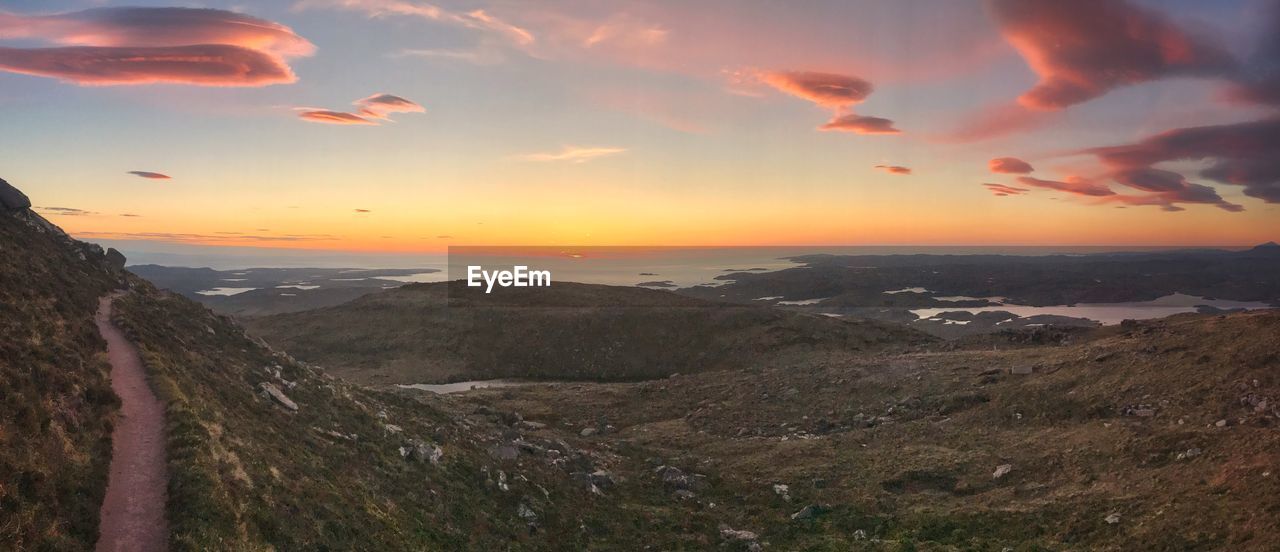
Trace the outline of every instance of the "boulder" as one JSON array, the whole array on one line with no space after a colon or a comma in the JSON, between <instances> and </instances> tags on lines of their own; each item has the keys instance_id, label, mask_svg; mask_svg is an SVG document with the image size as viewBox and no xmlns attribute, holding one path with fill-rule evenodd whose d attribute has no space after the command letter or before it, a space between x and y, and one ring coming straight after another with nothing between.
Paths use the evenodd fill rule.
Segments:
<instances>
[{"instance_id":1,"label":"boulder","mask_svg":"<svg viewBox=\"0 0 1280 552\"><path fill-rule=\"evenodd\" d=\"M282 406L293 411L298 411L298 405L288 397L277 387L273 384L268 382L262 382L259 386L261 392L265 397L273 400Z\"/></svg>"},{"instance_id":2,"label":"boulder","mask_svg":"<svg viewBox=\"0 0 1280 552\"><path fill-rule=\"evenodd\" d=\"M417 461L438 466L443 457L443 450L437 445L418 439L412 439L407 444L408 456Z\"/></svg>"},{"instance_id":3,"label":"boulder","mask_svg":"<svg viewBox=\"0 0 1280 552\"><path fill-rule=\"evenodd\" d=\"M810 504L791 515L791 520L811 520L825 513L830 510L826 506L815 504Z\"/></svg>"},{"instance_id":4,"label":"boulder","mask_svg":"<svg viewBox=\"0 0 1280 552\"><path fill-rule=\"evenodd\" d=\"M998 466L993 473L993 479L999 479L1010 473L1014 467L1010 464L1003 464Z\"/></svg>"},{"instance_id":5,"label":"boulder","mask_svg":"<svg viewBox=\"0 0 1280 552\"><path fill-rule=\"evenodd\" d=\"M123 269L126 263L126 257L119 251L114 248L108 248L105 253L105 258L109 265L118 270Z\"/></svg>"},{"instance_id":6,"label":"boulder","mask_svg":"<svg viewBox=\"0 0 1280 552\"><path fill-rule=\"evenodd\" d=\"M490 455L494 458L503 461L512 461L517 459L520 453L518 447L510 444L501 444L493 447L490 451Z\"/></svg>"},{"instance_id":7,"label":"boulder","mask_svg":"<svg viewBox=\"0 0 1280 552\"><path fill-rule=\"evenodd\" d=\"M0 209L11 211L27 209L31 207L31 202L27 196L4 180L0 178Z\"/></svg>"}]
</instances>

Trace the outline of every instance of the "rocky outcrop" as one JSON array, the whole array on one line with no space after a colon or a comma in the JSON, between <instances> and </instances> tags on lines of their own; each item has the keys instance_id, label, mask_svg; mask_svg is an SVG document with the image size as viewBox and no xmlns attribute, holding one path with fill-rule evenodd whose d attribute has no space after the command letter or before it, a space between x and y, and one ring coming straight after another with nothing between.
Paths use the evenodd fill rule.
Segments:
<instances>
[{"instance_id":1,"label":"rocky outcrop","mask_svg":"<svg viewBox=\"0 0 1280 552\"><path fill-rule=\"evenodd\" d=\"M110 266L118 270L123 269L126 263L126 257L119 251L114 248L108 248L105 253L105 259Z\"/></svg>"},{"instance_id":2,"label":"rocky outcrop","mask_svg":"<svg viewBox=\"0 0 1280 552\"><path fill-rule=\"evenodd\" d=\"M273 383L264 382L259 385L260 393L266 398L271 399L289 410L294 411L298 411L298 405L288 397L277 387Z\"/></svg>"},{"instance_id":3,"label":"rocky outcrop","mask_svg":"<svg viewBox=\"0 0 1280 552\"><path fill-rule=\"evenodd\" d=\"M27 196L4 180L0 178L0 209L7 211L15 211L28 209L31 207L31 203Z\"/></svg>"}]
</instances>

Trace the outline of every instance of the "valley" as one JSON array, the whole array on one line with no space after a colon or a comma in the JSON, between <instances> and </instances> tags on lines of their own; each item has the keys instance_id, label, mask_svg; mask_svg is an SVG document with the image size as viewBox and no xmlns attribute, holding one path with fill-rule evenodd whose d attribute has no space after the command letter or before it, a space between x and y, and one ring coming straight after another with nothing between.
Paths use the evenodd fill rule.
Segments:
<instances>
[{"instance_id":1,"label":"valley","mask_svg":"<svg viewBox=\"0 0 1280 552\"><path fill-rule=\"evenodd\" d=\"M121 255L76 241L25 207L7 205L0 215L0 246L24 254L1 273L6 297L0 468L0 537L20 549L89 549L98 541L108 462L121 405L108 385L108 350L92 324L101 297L112 304L111 322L136 349L149 386L164 407L165 545L168 549L590 550L675 550L1272 549L1280 502L1280 313L1274 310L1186 314L1101 326L1042 324L943 339L893 321L826 316L807 304L772 306L695 297L663 290L557 282L549 288L468 288L464 282L417 283L377 290L329 307L252 318L221 313L124 270ZM444 395L412 384L460 383ZM806 300L783 292L778 302Z\"/></svg>"}]
</instances>

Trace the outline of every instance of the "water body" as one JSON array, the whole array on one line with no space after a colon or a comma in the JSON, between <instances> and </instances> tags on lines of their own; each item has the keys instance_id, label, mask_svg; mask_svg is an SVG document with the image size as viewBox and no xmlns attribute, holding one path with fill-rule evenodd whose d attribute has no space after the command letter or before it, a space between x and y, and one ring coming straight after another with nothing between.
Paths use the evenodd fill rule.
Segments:
<instances>
[{"instance_id":1,"label":"water body","mask_svg":"<svg viewBox=\"0 0 1280 552\"><path fill-rule=\"evenodd\" d=\"M439 394L448 394L468 391L476 389L508 387L524 385L528 385L532 382L513 380L496 379L494 380L479 380L459 382L444 384L401 384L396 386L401 388L427 391Z\"/></svg>"},{"instance_id":2,"label":"water body","mask_svg":"<svg viewBox=\"0 0 1280 552\"><path fill-rule=\"evenodd\" d=\"M1161 318L1177 314L1196 312L1198 306L1205 305L1223 309L1259 309L1272 308L1267 303L1202 298L1179 293L1144 302L1108 303L1087 303L1040 307L1011 304L988 307L964 308L927 308L910 310L921 319L931 318L945 312L965 311L972 313L1006 311L1021 317L1040 315L1058 315L1093 320L1106 325L1115 325L1126 319L1140 320Z\"/></svg>"},{"instance_id":3,"label":"water body","mask_svg":"<svg viewBox=\"0 0 1280 552\"><path fill-rule=\"evenodd\" d=\"M228 296L235 295L246 292L255 290L260 288L248 287L244 288L232 287L219 287L206 290L195 292L201 295L215 296L213 295Z\"/></svg>"}]
</instances>

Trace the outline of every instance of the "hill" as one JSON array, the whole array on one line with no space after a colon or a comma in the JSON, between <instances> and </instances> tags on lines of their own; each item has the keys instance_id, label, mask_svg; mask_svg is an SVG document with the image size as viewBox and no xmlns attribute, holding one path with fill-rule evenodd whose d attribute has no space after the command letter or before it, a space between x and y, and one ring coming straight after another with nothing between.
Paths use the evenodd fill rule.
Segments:
<instances>
[{"instance_id":1,"label":"hill","mask_svg":"<svg viewBox=\"0 0 1280 552\"><path fill-rule=\"evenodd\" d=\"M120 267L100 248L74 241L30 209L26 197L0 179L0 323L0 521L0 542L19 549L74 549L91 547L97 537L97 507L105 492L108 466L99 459L110 456L112 415L118 404L108 382L105 347L92 322L98 298L121 284Z\"/></svg>"},{"instance_id":2,"label":"hill","mask_svg":"<svg viewBox=\"0 0 1280 552\"><path fill-rule=\"evenodd\" d=\"M516 410L568 433L590 428L592 441L653 462L643 471L619 473L661 488L694 511L718 511L728 526L749 531L776 550L1275 550L1280 516L1280 311L1215 316L1189 315L1087 331L1060 345L1000 350L990 347L937 352L850 354L837 351L812 355L804 365L762 366L732 374L704 373L639 383L532 385L470 391L462 397L487 408Z\"/></svg>"},{"instance_id":3,"label":"hill","mask_svg":"<svg viewBox=\"0 0 1280 552\"><path fill-rule=\"evenodd\" d=\"M853 322L762 307L718 303L651 289L556 282L551 288L507 288L488 295L455 283L414 284L370 295L336 307L250 319L246 323L253 332L302 359L325 366L334 373L364 383L420 383L496 378L519 378L593 380L632 380L742 367L761 359L820 349L867 351L932 343L932 337L890 323Z\"/></svg>"}]
</instances>

